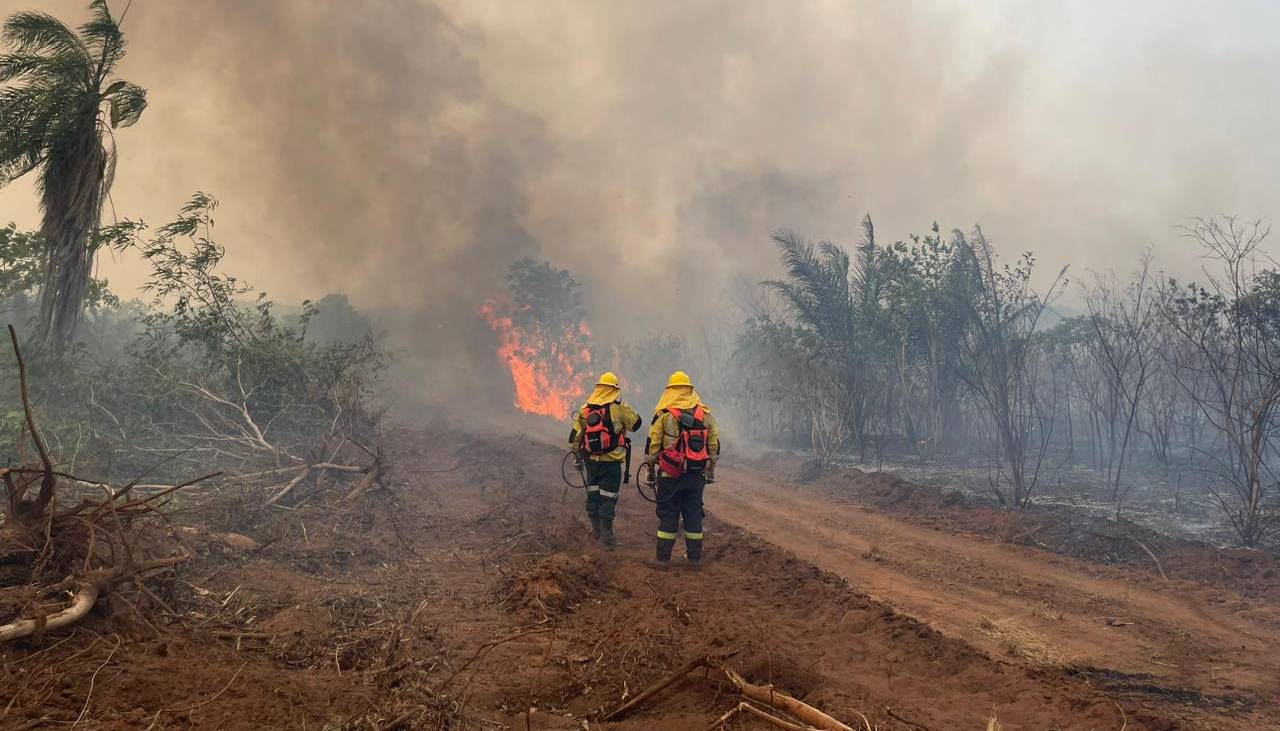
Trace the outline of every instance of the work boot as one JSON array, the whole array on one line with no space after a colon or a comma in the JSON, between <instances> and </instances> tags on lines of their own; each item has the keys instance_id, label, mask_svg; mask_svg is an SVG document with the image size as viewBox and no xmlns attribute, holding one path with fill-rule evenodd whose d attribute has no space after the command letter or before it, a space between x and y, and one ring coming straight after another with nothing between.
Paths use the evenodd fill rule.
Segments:
<instances>
[{"instance_id":1,"label":"work boot","mask_svg":"<svg viewBox=\"0 0 1280 731\"><path fill-rule=\"evenodd\" d=\"M601 519L594 515L589 516L593 537L598 540L601 538L602 532Z\"/></svg>"},{"instance_id":2,"label":"work boot","mask_svg":"<svg viewBox=\"0 0 1280 731\"><path fill-rule=\"evenodd\" d=\"M600 536L605 547L609 550L613 550L616 545L616 538L613 531L613 519L600 519Z\"/></svg>"},{"instance_id":3,"label":"work boot","mask_svg":"<svg viewBox=\"0 0 1280 731\"><path fill-rule=\"evenodd\" d=\"M693 570L699 570L701 567L701 556L691 556L693 555L687 557L688 567Z\"/></svg>"},{"instance_id":4,"label":"work boot","mask_svg":"<svg viewBox=\"0 0 1280 731\"><path fill-rule=\"evenodd\" d=\"M666 564L670 561L672 554L675 541L673 540L660 538L657 542L656 547L655 560L660 563Z\"/></svg>"},{"instance_id":5,"label":"work boot","mask_svg":"<svg viewBox=\"0 0 1280 731\"><path fill-rule=\"evenodd\" d=\"M658 559L653 559L645 560L645 565L656 570L663 571L667 571L670 567L670 563L669 559Z\"/></svg>"},{"instance_id":6,"label":"work boot","mask_svg":"<svg viewBox=\"0 0 1280 731\"><path fill-rule=\"evenodd\" d=\"M689 541L686 537L686 557L690 566L695 568L700 564L703 552L702 540L697 540Z\"/></svg>"}]
</instances>

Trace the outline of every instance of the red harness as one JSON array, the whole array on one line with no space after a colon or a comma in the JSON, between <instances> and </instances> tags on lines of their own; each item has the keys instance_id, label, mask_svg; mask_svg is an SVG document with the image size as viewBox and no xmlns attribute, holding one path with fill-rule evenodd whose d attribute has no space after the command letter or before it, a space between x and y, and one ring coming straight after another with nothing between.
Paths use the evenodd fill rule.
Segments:
<instances>
[{"instance_id":1,"label":"red harness","mask_svg":"<svg viewBox=\"0 0 1280 731\"><path fill-rule=\"evenodd\" d=\"M582 411L582 417L585 425L581 439L581 446L584 451L597 456L606 454L625 444L625 434L615 433L612 426L609 404L599 405L586 404Z\"/></svg>"},{"instance_id":2,"label":"red harness","mask_svg":"<svg viewBox=\"0 0 1280 731\"><path fill-rule=\"evenodd\" d=\"M662 471L672 478L678 478L687 472L701 473L705 470L709 460L709 430L705 424L705 409L700 403L692 412L686 412L676 408L670 408L666 411L677 421L678 435L675 444L660 451L658 458L658 464Z\"/></svg>"}]
</instances>

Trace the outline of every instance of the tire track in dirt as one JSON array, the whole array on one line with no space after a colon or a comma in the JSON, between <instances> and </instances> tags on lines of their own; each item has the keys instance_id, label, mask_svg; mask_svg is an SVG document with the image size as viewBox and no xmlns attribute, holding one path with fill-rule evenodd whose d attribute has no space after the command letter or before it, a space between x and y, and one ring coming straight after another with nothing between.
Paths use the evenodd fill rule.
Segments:
<instances>
[{"instance_id":1,"label":"tire track in dirt","mask_svg":"<svg viewBox=\"0 0 1280 731\"><path fill-rule=\"evenodd\" d=\"M846 579L876 599L945 633L999 656L1022 655L1023 660L1096 668L1095 677L1124 679L1120 686L1148 685L1224 698L1244 695L1266 704L1280 697L1280 615L1275 607L1188 582L1164 583L1136 572L1104 567L975 535L947 533L876 512L848 500L781 482L776 476L748 468L727 468L706 499L714 515L756 533L820 567ZM1012 637L1001 629L1011 625L1028 631Z\"/></svg>"}]
</instances>

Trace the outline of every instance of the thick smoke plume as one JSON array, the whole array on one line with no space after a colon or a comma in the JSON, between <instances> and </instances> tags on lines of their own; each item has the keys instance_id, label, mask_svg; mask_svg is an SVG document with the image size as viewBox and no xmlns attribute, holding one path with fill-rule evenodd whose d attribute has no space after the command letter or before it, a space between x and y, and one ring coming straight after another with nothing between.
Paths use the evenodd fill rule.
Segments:
<instances>
[{"instance_id":1,"label":"thick smoke plume","mask_svg":"<svg viewBox=\"0 0 1280 731\"><path fill-rule=\"evenodd\" d=\"M1049 7L999 2L978 12L961 3L536 2L276 0L135 0L123 25L132 45L122 75L149 88L151 107L138 126L120 134L121 169L113 200L115 213L160 222L197 187L220 196L219 239L230 249L229 265L282 300L346 291L358 306L379 313L413 364L425 394L474 394L505 389L492 335L475 314L516 258L547 258L585 281L594 332L605 341L630 341L650 330L683 333L694 339L732 323L736 290L776 271L768 233L786 225L813 237L853 241L861 215L872 213L886 242L940 222L944 228L981 224L1005 251L1036 250L1048 269L1125 267L1153 242L1163 265L1175 269L1186 255L1171 227L1190 215L1225 210L1263 216L1276 196L1276 107L1256 90L1270 87L1280 53L1244 14L1161 3ZM0 217L34 225L34 200L15 187L0 196ZM70 21L84 16L83 0L3 0L2 13L36 4ZM136 264L106 262L103 269L121 286L137 284Z\"/></svg>"}]
</instances>

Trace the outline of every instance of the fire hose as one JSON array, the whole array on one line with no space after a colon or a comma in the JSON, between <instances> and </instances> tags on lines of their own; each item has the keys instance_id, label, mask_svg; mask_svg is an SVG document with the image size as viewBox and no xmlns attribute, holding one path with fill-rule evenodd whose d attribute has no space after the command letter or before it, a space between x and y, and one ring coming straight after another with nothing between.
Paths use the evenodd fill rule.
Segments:
<instances>
[{"instance_id":1,"label":"fire hose","mask_svg":"<svg viewBox=\"0 0 1280 731\"><path fill-rule=\"evenodd\" d=\"M577 489L586 489L587 485L587 480L579 452L566 452L562 461L561 471L562 479L565 483L566 487L563 493L561 503L565 499L569 487ZM568 470L571 462L573 463L575 471L580 479L580 484L570 480Z\"/></svg>"},{"instance_id":2,"label":"fire hose","mask_svg":"<svg viewBox=\"0 0 1280 731\"><path fill-rule=\"evenodd\" d=\"M568 488L587 489L587 480L578 452L566 452L562 460L561 471L562 479L566 485L562 500L567 493ZM635 482L636 490L645 501L656 504L659 502L656 493L656 477L653 463L645 460L637 469ZM571 464L573 465L572 470L578 477L578 481L572 480L570 476Z\"/></svg>"},{"instance_id":3,"label":"fire hose","mask_svg":"<svg viewBox=\"0 0 1280 731\"><path fill-rule=\"evenodd\" d=\"M567 486L577 489L587 489L588 482L585 472L583 461L587 452L580 450L567 452L562 460L561 472L563 480ZM628 440L625 445L626 453L624 483L630 481L631 450L631 444ZM574 461L574 467L581 481L581 484L569 480L568 468L570 461Z\"/></svg>"},{"instance_id":4,"label":"fire hose","mask_svg":"<svg viewBox=\"0 0 1280 731\"><path fill-rule=\"evenodd\" d=\"M642 498L648 502L655 504L659 503L656 493L656 482L655 467L653 462L646 460L640 466L637 470L635 485L638 492ZM652 497L644 491L647 487L653 493Z\"/></svg>"}]
</instances>

